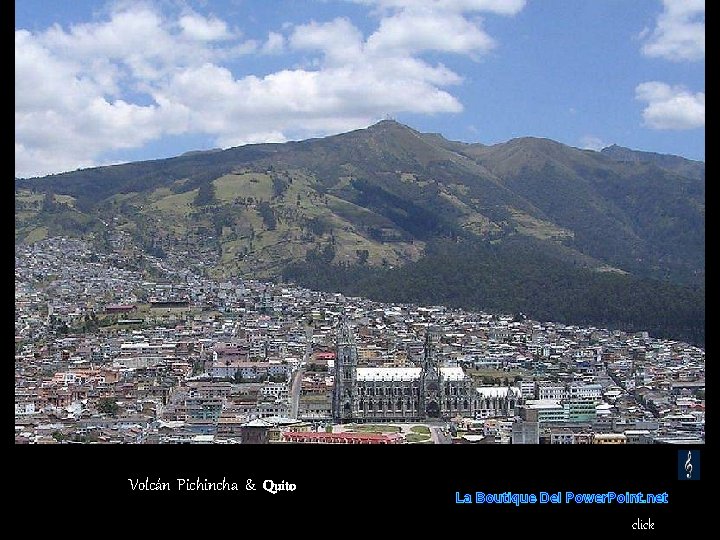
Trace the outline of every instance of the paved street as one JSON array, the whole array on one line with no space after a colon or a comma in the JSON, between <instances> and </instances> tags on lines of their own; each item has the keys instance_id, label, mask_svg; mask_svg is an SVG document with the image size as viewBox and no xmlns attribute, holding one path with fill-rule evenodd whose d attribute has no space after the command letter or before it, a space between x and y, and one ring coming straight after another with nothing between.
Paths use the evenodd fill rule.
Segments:
<instances>
[{"instance_id":1,"label":"paved street","mask_svg":"<svg viewBox=\"0 0 720 540\"><path fill-rule=\"evenodd\" d=\"M312 340L313 332L311 327L307 326L306 325L305 330L307 342L304 355L300 365L293 374L290 396L290 417L294 419L298 418L299 400L301 389L302 378L312 353Z\"/></svg>"},{"instance_id":2,"label":"paved street","mask_svg":"<svg viewBox=\"0 0 720 540\"><path fill-rule=\"evenodd\" d=\"M303 375L305 370L305 366L301 365L295 371L293 375L292 385L291 390L290 396L291 402L291 411L290 418L296 419L298 416L299 399L301 387L301 383Z\"/></svg>"},{"instance_id":3,"label":"paved street","mask_svg":"<svg viewBox=\"0 0 720 540\"><path fill-rule=\"evenodd\" d=\"M434 444L452 444L451 437L443 432L444 424L443 425L429 426L430 430L431 438Z\"/></svg>"}]
</instances>

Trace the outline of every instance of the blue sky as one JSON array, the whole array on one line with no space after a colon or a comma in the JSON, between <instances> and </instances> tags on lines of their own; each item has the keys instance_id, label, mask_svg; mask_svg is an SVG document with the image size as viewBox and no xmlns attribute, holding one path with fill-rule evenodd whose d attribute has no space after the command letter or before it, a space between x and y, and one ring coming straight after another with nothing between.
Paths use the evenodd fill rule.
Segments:
<instances>
[{"instance_id":1,"label":"blue sky","mask_svg":"<svg viewBox=\"0 0 720 540\"><path fill-rule=\"evenodd\" d=\"M449 139L492 144L523 136L547 137L576 147L598 149L610 144L704 160L705 43L704 0L355 0L97 1L21 0L15 5L16 176L35 176L104 164L174 156L190 150L302 139L364 128L388 115L420 131L439 132Z\"/></svg>"}]
</instances>

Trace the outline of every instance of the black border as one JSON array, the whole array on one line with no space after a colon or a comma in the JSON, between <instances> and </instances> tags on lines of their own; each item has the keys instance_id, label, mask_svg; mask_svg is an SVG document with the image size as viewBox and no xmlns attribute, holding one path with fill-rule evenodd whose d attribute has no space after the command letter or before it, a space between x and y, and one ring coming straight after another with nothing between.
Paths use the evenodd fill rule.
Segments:
<instances>
[{"instance_id":1,"label":"black border","mask_svg":"<svg viewBox=\"0 0 720 540\"><path fill-rule=\"evenodd\" d=\"M621 538L634 533L631 526L637 519L654 521L655 529L640 534L703 531L709 516L702 510L714 501L707 478L715 473L711 458L713 405L707 408L708 444L700 446L656 445L606 446L506 445L399 446L271 445L178 446L70 445L36 446L14 444L14 416L8 402L10 457L6 463L10 473L4 484L11 501L11 523L23 523L26 530L70 531L91 522L104 523L110 532L140 533L148 521L157 529L186 524L209 525L228 524L240 531L257 523L278 534L342 534L355 531L382 535L389 530L443 530L452 533L500 534L535 533L538 537L551 536L612 535ZM500 505L456 504L456 493L529 493L565 491L599 493L611 490L617 492L668 493L668 505ZM180 492L174 489L177 477L238 483L239 492ZM678 479L678 452L700 451L701 479L693 482ZM172 482L173 492L132 492L128 479L147 477ZM295 483L297 490L273 495L262 491L259 484L266 479ZM14 394L14 373L7 373L8 388L8 401ZM4 21L14 30L14 6ZM706 352L713 349L713 334L706 333ZM245 490L246 479L252 478L257 488L254 492ZM342 519L343 529L329 529L327 525ZM7 302L10 324L14 319L13 302ZM710 271L706 271L706 287L714 289ZM706 377L712 378L712 361L706 365ZM13 250L8 250L9 265L14 265ZM3 4L9 13L11 4Z\"/></svg>"},{"instance_id":2,"label":"black border","mask_svg":"<svg viewBox=\"0 0 720 540\"><path fill-rule=\"evenodd\" d=\"M711 494L704 488L713 468L707 446L647 445L602 446L598 445L344 445L274 444L266 445L62 445L42 446L18 445L12 450L15 476L12 492L17 501L46 501L46 506L31 505L32 512L65 514L70 504L76 517L157 506L202 510L242 509L246 516L260 515L270 508L280 516L305 516L310 520L346 516L350 522L372 519L420 523L427 516L444 517L451 523L467 521L479 524L507 523L511 530L542 533L543 527L557 525L560 521L594 519L585 525L591 531L604 527L623 538L636 519L652 520L660 534L698 522L706 498ZM535 504L521 505L475 504L476 492L505 493L563 492L586 493L668 493L668 504ZM178 491L176 478L214 482L237 483L237 491ZM700 453L701 480L680 479L677 460L689 450ZM169 482L171 491L132 491L129 479ZM263 480L295 484L296 490L271 494L262 489ZM467 493L471 494L473 504L456 504ZM252 479L255 491L246 490L247 479Z\"/></svg>"}]
</instances>

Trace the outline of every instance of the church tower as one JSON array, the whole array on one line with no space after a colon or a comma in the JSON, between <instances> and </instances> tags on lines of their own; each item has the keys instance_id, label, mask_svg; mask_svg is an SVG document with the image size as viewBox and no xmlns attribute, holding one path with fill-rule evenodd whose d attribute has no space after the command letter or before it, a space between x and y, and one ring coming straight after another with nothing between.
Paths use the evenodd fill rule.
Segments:
<instances>
[{"instance_id":1,"label":"church tower","mask_svg":"<svg viewBox=\"0 0 720 540\"><path fill-rule=\"evenodd\" d=\"M333 409L333 422L338 423L352 422L356 390L356 373L358 354L353 335L346 318L342 317L340 323L337 336L336 349L335 369L332 411Z\"/></svg>"},{"instance_id":2,"label":"church tower","mask_svg":"<svg viewBox=\"0 0 720 540\"><path fill-rule=\"evenodd\" d=\"M440 372L435 354L433 341L434 337L429 327L427 328L425 341L424 354L420 379L420 413L429 418L439 418L441 413L441 387Z\"/></svg>"}]
</instances>

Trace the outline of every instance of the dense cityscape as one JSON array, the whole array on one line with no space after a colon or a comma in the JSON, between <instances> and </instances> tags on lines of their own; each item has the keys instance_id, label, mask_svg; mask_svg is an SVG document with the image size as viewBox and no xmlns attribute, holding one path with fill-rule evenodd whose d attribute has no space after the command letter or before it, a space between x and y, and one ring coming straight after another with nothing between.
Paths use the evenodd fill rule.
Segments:
<instances>
[{"instance_id":1,"label":"dense cityscape","mask_svg":"<svg viewBox=\"0 0 720 540\"><path fill-rule=\"evenodd\" d=\"M504 315L416 305L380 303L338 294L316 292L286 283L212 279L199 262L172 255L159 258L136 250L128 233L116 231L106 253L86 241L58 237L16 247L15 294L15 443L166 443L511 444L635 444L704 442L705 350L682 342L655 339L644 332L635 333L530 320L520 313Z\"/></svg>"}]
</instances>

